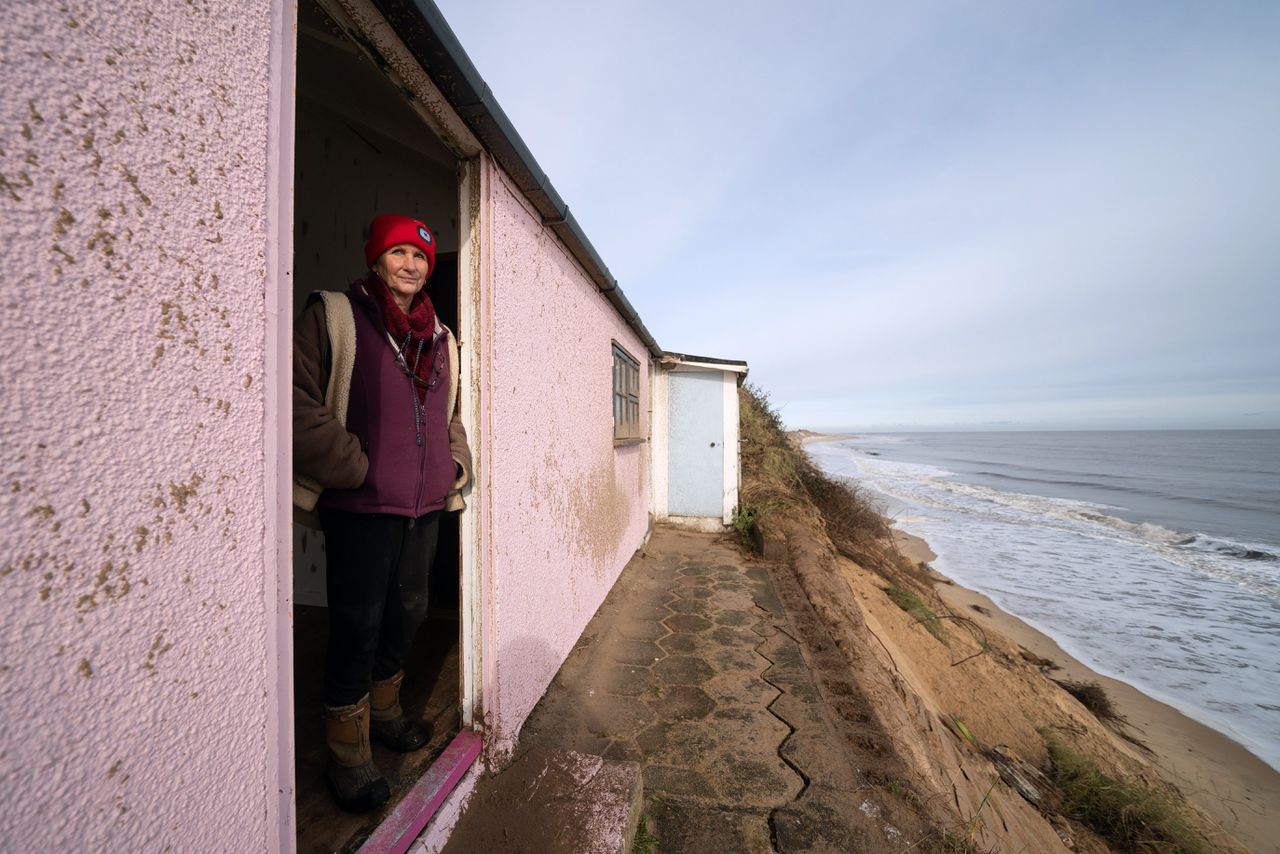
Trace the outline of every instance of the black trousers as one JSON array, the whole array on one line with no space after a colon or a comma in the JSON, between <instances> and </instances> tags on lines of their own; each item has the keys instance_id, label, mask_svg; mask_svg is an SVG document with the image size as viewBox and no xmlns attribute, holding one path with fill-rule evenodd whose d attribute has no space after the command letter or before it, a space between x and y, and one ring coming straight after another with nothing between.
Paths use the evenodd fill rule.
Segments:
<instances>
[{"instance_id":1,"label":"black trousers","mask_svg":"<svg viewBox=\"0 0 1280 854\"><path fill-rule=\"evenodd\" d=\"M400 670L411 643L428 610L428 581L437 546L440 511L413 518L383 514L361 514L321 508L320 517L325 536L329 630L324 682L324 701L331 708L357 703L369 690L371 681L388 678Z\"/></svg>"}]
</instances>

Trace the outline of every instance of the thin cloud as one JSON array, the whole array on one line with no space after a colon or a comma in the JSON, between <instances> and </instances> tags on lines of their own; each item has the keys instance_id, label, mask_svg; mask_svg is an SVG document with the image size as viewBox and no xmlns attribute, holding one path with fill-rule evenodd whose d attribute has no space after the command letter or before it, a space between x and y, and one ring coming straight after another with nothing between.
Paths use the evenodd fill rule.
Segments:
<instances>
[{"instance_id":1,"label":"thin cloud","mask_svg":"<svg viewBox=\"0 0 1280 854\"><path fill-rule=\"evenodd\" d=\"M651 4L466 4L448 0L441 5L480 69L659 340L672 349L747 359L793 425L988 423L1106 425L1280 426L1280 348L1271 329L1280 311L1280 243L1273 237L1280 196L1279 9L1266 4L981 4L868 6L835 2L803 4L785 19L742 4L705 2L655 15ZM529 74L531 50L553 72Z\"/></svg>"}]
</instances>

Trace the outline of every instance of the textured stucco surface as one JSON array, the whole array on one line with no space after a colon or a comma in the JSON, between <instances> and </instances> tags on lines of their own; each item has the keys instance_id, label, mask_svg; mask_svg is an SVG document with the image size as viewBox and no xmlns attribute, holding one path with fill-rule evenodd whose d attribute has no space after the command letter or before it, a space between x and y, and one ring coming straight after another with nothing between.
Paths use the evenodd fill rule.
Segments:
<instances>
[{"instance_id":1,"label":"textured stucco surface","mask_svg":"<svg viewBox=\"0 0 1280 854\"><path fill-rule=\"evenodd\" d=\"M645 348L499 169L490 196L489 341L485 349L487 440L486 478L489 533L488 554L489 683L485 687L485 712L497 732L490 748L505 750L629 559L641 545L648 526L648 449L642 444L614 448L613 437L611 340L616 340L641 363L641 414L647 420L649 360Z\"/></svg>"},{"instance_id":2,"label":"textured stucco surface","mask_svg":"<svg viewBox=\"0 0 1280 854\"><path fill-rule=\"evenodd\" d=\"M0 223L5 242L1 426L4 442L0 588L0 716L6 724L0 763L0 848L7 850L264 850L277 836L267 821L277 747L266 737L276 688L269 675L264 560L264 373L270 4L240 0L129 0L125 2L7 3L0 19L4 87L0 91Z\"/></svg>"}]
</instances>

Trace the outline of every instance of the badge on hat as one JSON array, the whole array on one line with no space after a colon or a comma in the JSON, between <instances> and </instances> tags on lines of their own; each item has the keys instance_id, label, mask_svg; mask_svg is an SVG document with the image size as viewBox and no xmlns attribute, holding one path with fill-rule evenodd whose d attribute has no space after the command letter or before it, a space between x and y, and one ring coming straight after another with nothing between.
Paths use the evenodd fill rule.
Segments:
<instances>
[{"instance_id":1,"label":"badge on hat","mask_svg":"<svg viewBox=\"0 0 1280 854\"><path fill-rule=\"evenodd\" d=\"M428 230L423 225L418 225L417 232L419 236L424 242L429 244L432 243L432 239Z\"/></svg>"}]
</instances>

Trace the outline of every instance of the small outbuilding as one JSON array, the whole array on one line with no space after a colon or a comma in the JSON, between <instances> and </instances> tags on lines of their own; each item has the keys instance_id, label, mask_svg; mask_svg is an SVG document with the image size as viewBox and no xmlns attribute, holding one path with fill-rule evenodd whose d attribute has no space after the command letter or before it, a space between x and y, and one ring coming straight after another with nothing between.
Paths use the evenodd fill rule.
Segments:
<instances>
[{"instance_id":1,"label":"small outbuilding","mask_svg":"<svg viewBox=\"0 0 1280 854\"><path fill-rule=\"evenodd\" d=\"M654 404L651 445L653 513L656 519L699 530L717 531L730 524L737 504L740 480L738 388L748 371L746 362L664 352L653 374L653 395Z\"/></svg>"}]
</instances>

